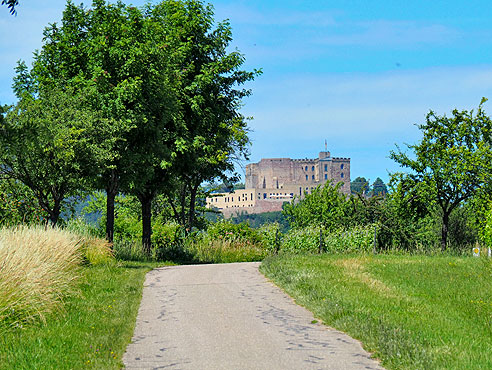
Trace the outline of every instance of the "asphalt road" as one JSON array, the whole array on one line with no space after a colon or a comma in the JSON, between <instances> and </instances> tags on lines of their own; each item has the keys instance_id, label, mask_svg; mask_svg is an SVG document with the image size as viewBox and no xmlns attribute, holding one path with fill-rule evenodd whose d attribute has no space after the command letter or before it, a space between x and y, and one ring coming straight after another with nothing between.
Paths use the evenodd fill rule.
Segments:
<instances>
[{"instance_id":1,"label":"asphalt road","mask_svg":"<svg viewBox=\"0 0 492 370\"><path fill-rule=\"evenodd\" d=\"M123 359L127 369L283 369L382 369L361 347L360 343L345 334L318 323L312 323L314 318L310 312L294 303L292 299L271 283L258 270L259 263L225 264L181 266L159 268L148 273L133 339Z\"/></svg>"}]
</instances>

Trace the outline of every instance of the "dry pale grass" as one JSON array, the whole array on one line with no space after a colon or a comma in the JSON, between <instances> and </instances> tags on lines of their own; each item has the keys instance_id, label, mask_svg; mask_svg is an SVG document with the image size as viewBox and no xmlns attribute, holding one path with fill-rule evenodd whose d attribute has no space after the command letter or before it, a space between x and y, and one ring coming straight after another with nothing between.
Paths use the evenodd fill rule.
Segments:
<instances>
[{"instance_id":1,"label":"dry pale grass","mask_svg":"<svg viewBox=\"0 0 492 370\"><path fill-rule=\"evenodd\" d=\"M112 244L103 239L92 237L83 237L82 242L83 248L83 252L84 256L88 263L92 265L108 264L114 261L114 254L112 248Z\"/></svg>"},{"instance_id":2,"label":"dry pale grass","mask_svg":"<svg viewBox=\"0 0 492 370\"><path fill-rule=\"evenodd\" d=\"M367 259L355 258L348 259L343 259L335 262L335 264L343 267L346 274L352 279L358 280L364 284L371 289L385 296L390 297L397 297L397 294L389 287L383 282L371 276L365 269L364 262L367 262Z\"/></svg>"},{"instance_id":3,"label":"dry pale grass","mask_svg":"<svg viewBox=\"0 0 492 370\"><path fill-rule=\"evenodd\" d=\"M6 228L0 229L0 328L13 327L19 327L28 323L40 320L44 322L46 315L62 309L63 299L66 295L74 291L74 282L78 277L77 271L82 259L82 253L80 245L80 239L77 235L63 230L40 227L29 227L21 226L14 228Z\"/></svg>"}]
</instances>

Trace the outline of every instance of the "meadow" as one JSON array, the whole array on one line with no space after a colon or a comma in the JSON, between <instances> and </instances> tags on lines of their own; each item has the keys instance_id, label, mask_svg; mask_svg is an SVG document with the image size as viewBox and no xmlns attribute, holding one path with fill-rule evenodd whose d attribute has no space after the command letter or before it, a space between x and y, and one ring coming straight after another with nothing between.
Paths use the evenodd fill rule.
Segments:
<instances>
[{"instance_id":1,"label":"meadow","mask_svg":"<svg viewBox=\"0 0 492 370\"><path fill-rule=\"evenodd\" d=\"M439 255L431 256L406 254L402 255L291 255L285 254L265 259L260 269L265 275L282 288L299 303L308 309L325 324L345 332L362 342L364 347L388 369L491 369L492 363L492 261L486 257L479 258Z\"/></svg>"}]
</instances>

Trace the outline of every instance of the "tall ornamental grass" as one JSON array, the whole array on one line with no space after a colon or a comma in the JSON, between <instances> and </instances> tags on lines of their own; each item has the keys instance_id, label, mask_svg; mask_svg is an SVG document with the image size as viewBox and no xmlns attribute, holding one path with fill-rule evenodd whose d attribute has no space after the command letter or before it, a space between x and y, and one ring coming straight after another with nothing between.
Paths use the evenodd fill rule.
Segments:
<instances>
[{"instance_id":1,"label":"tall ornamental grass","mask_svg":"<svg viewBox=\"0 0 492 370\"><path fill-rule=\"evenodd\" d=\"M75 234L59 229L46 229L40 226L34 227L19 226L15 228L6 228L0 229L0 329L5 329L9 327L21 327L26 324L38 321L44 322L47 315L62 309L63 300L65 296L75 291L74 283L78 277L78 267L81 263L83 258L80 238Z\"/></svg>"}]
</instances>

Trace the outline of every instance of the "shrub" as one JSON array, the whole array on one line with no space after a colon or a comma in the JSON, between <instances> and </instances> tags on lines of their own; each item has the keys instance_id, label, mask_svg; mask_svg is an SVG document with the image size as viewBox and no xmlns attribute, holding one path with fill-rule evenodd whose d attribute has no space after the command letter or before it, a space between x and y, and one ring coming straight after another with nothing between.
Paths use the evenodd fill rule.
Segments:
<instances>
[{"instance_id":1,"label":"shrub","mask_svg":"<svg viewBox=\"0 0 492 370\"><path fill-rule=\"evenodd\" d=\"M366 225L364 226L354 226L348 229L340 228L334 230L330 232L325 231L319 232L323 229L319 226L310 226L302 228L291 229L282 239L281 250L292 253L318 253L320 246L320 238L321 236L322 250L329 253L366 253L371 251L373 247L374 229L374 225Z\"/></svg>"},{"instance_id":2,"label":"shrub","mask_svg":"<svg viewBox=\"0 0 492 370\"><path fill-rule=\"evenodd\" d=\"M45 321L45 315L62 309L62 302L65 295L74 292L74 282L78 276L77 270L82 258L80 239L77 235L60 229L47 229L39 227L21 227L0 229L0 328L13 327L19 327L25 324L39 320Z\"/></svg>"},{"instance_id":3,"label":"shrub","mask_svg":"<svg viewBox=\"0 0 492 370\"><path fill-rule=\"evenodd\" d=\"M257 232L264 248L270 253L273 253L279 250L281 239L282 234L280 231L281 226L277 223L268 223L270 224L265 224L258 229Z\"/></svg>"},{"instance_id":4,"label":"shrub","mask_svg":"<svg viewBox=\"0 0 492 370\"><path fill-rule=\"evenodd\" d=\"M309 227L297 228L293 228L283 237L281 246L281 250L292 253L314 253L318 252L319 248L320 234L320 226L307 226Z\"/></svg>"},{"instance_id":5,"label":"shrub","mask_svg":"<svg viewBox=\"0 0 492 370\"><path fill-rule=\"evenodd\" d=\"M345 229L341 228L329 233L326 233L323 237L323 242L324 250L330 253L360 253L358 252L366 253L372 251L374 244L374 233L375 225L368 225L362 226L358 225L352 227L349 229Z\"/></svg>"},{"instance_id":6,"label":"shrub","mask_svg":"<svg viewBox=\"0 0 492 370\"><path fill-rule=\"evenodd\" d=\"M261 240L256 229L251 228L247 223L243 223L235 224L227 220L222 220L215 223L210 224L207 230L208 235L215 239L222 239L237 240L239 239L249 241L252 243L257 243Z\"/></svg>"},{"instance_id":7,"label":"shrub","mask_svg":"<svg viewBox=\"0 0 492 370\"><path fill-rule=\"evenodd\" d=\"M154 222L152 229L152 256L154 260L171 260L175 261L180 260L186 260L187 256L183 249L184 237L184 231L182 227L175 222L168 222L164 223Z\"/></svg>"},{"instance_id":8,"label":"shrub","mask_svg":"<svg viewBox=\"0 0 492 370\"><path fill-rule=\"evenodd\" d=\"M254 243L250 241L239 237L217 238L206 233L201 233L187 239L185 246L185 250L193 261L204 263L219 263L242 262L260 261L269 254L260 242Z\"/></svg>"}]
</instances>

